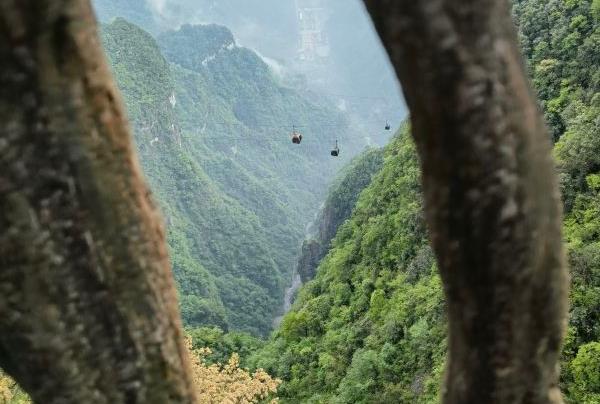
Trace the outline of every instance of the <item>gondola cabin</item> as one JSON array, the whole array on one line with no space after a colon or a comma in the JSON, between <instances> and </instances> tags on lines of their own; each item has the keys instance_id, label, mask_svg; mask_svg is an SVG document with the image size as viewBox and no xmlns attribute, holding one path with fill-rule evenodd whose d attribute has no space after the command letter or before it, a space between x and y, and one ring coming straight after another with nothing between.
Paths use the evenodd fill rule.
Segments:
<instances>
[{"instance_id":1,"label":"gondola cabin","mask_svg":"<svg viewBox=\"0 0 600 404\"><path fill-rule=\"evenodd\" d=\"M293 144L300 144L302 140L302 135L299 133L294 129L292 133L291 139Z\"/></svg>"},{"instance_id":2,"label":"gondola cabin","mask_svg":"<svg viewBox=\"0 0 600 404\"><path fill-rule=\"evenodd\" d=\"M336 140L335 146L331 151L331 156L336 157L340 156L339 155L339 150L340 152L338 145L338 141Z\"/></svg>"},{"instance_id":3,"label":"gondola cabin","mask_svg":"<svg viewBox=\"0 0 600 404\"><path fill-rule=\"evenodd\" d=\"M391 130L391 126L388 121L387 123L386 121L385 130L387 131Z\"/></svg>"}]
</instances>

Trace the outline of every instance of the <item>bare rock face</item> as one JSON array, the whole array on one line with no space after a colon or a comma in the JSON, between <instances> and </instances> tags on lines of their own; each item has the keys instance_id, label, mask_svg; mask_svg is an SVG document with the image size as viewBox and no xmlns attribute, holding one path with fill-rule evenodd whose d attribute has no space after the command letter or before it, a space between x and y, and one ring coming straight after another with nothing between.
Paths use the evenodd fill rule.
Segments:
<instances>
[{"instance_id":1,"label":"bare rock face","mask_svg":"<svg viewBox=\"0 0 600 404\"><path fill-rule=\"evenodd\" d=\"M318 264L325 254L327 249L318 241L314 239L304 240L302 247L302 252L297 267L297 272L300 276L303 283L310 281L315 275Z\"/></svg>"},{"instance_id":2,"label":"bare rock face","mask_svg":"<svg viewBox=\"0 0 600 404\"><path fill-rule=\"evenodd\" d=\"M296 270L304 284L315 276L318 265L330 249L330 245L341 225L350 217L361 192L370 184L374 175L379 172L383 165L383 149L369 149L351 161L330 189L328 197L315 223L316 229L314 238L307 238L303 243Z\"/></svg>"}]
</instances>

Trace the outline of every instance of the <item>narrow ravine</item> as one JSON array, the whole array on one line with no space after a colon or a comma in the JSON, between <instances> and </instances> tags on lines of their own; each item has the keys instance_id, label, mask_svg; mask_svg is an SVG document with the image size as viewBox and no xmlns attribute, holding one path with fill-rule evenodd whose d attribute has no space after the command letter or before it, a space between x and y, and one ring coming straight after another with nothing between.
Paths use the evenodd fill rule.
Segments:
<instances>
[{"instance_id":1,"label":"narrow ravine","mask_svg":"<svg viewBox=\"0 0 600 404\"><path fill-rule=\"evenodd\" d=\"M273 323L273 327L276 328L279 326L284 315L289 312L293 303L294 297L299 288L302 286L301 276L295 271L294 272L291 285L285 290L284 302L283 307L283 313L279 316L274 319Z\"/></svg>"}]
</instances>

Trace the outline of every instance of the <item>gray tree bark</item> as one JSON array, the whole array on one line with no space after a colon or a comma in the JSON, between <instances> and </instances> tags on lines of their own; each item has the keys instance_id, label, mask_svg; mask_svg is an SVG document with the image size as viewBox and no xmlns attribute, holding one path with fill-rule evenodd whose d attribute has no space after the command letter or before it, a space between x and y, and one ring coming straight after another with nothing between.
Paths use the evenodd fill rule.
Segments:
<instances>
[{"instance_id":1,"label":"gray tree bark","mask_svg":"<svg viewBox=\"0 0 600 404\"><path fill-rule=\"evenodd\" d=\"M427 218L431 239L444 283L449 321L449 348L443 396L443 403L479 404L484 403L561 403L562 399L558 387L558 360L566 321L568 278L564 262L561 234L561 206L548 135L526 77L507 0L364 0L399 77L411 115L413 135L420 155Z\"/></svg>"},{"instance_id":2,"label":"gray tree bark","mask_svg":"<svg viewBox=\"0 0 600 404\"><path fill-rule=\"evenodd\" d=\"M132 146L130 133L120 97L113 83L100 45L89 0L1 0L0 5L0 363L38 403L194 403L174 286L168 259L162 223L143 178Z\"/></svg>"}]
</instances>

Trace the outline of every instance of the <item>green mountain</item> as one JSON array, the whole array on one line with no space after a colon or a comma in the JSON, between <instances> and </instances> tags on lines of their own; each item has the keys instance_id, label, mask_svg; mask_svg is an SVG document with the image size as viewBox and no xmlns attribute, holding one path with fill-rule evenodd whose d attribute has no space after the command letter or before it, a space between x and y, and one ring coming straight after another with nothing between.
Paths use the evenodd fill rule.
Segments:
<instances>
[{"instance_id":1,"label":"green mountain","mask_svg":"<svg viewBox=\"0 0 600 404\"><path fill-rule=\"evenodd\" d=\"M266 346L252 356L249 363L284 379L280 392L281 403L438 403L446 348L446 331L443 292L424 224L417 157L406 126L385 150L385 161L382 169L360 196L349 221L340 227L329 252L318 267L316 277L302 288L290 313L286 315ZM517 0L514 9L531 74L555 142L555 152L564 198L565 211L564 230L572 276L570 322L562 359L561 387L567 403L594 404L600 402L600 223L600 99L599 85L600 45L599 36L600 2L584 0L553 1Z\"/></svg>"},{"instance_id":2,"label":"green mountain","mask_svg":"<svg viewBox=\"0 0 600 404\"><path fill-rule=\"evenodd\" d=\"M292 308L266 343L237 332L225 333L215 328L197 328L192 332L196 346L212 346L221 360L234 351L241 351L245 365L261 367L284 381L279 391L283 403L437 403L446 350L444 298L423 219L418 160L406 126L383 151L370 151L349 166L324 199L329 180L340 166L364 146L342 116L329 105L285 87L256 53L237 46L229 30L216 26L188 26L158 35L156 41L142 30L120 19L104 27L105 43L132 118L142 164L167 218L171 251L185 323L191 326L213 326L265 335L278 311L298 254L298 248L321 201L326 200L313 235L304 244L297 268L306 282ZM570 321L562 359L561 387L567 403L597 404L600 400L600 146L600 45L600 2L596 0L514 0L514 12L531 75L555 143L555 153L564 199L564 232L572 278ZM302 147L292 147L288 138L293 125L305 134ZM332 160L327 152L336 139L341 140L343 160Z\"/></svg>"},{"instance_id":3,"label":"green mountain","mask_svg":"<svg viewBox=\"0 0 600 404\"><path fill-rule=\"evenodd\" d=\"M333 242L333 248L321 263L315 278L303 287L290 313L285 317L269 343L256 358L256 364L285 379L279 394L285 402L357 403L362 402L424 402L434 398L443 360L445 331L442 287L434 265L434 257L427 243L427 235L422 215L418 163L414 147L406 129L385 149L385 163L369 187L361 193L351 219L340 228Z\"/></svg>"},{"instance_id":4,"label":"green mountain","mask_svg":"<svg viewBox=\"0 0 600 404\"><path fill-rule=\"evenodd\" d=\"M161 34L157 43L150 34L120 18L102 27L104 45L129 112L143 168L167 220L168 238L184 321L188 326L212 325L264 335L270 330L272 320L282 305L284 288L289 281L306 225L313 217L336 170L360 145L359 135L352 132L342 115L334 109L305 98L279 84L265 63L250 50L236 46L231 33L221 26L184 26L179 30ZM335 136L349 144L339 161L329 157L329 149ZM289 134L294 124L305 135L301 146L291 144Z\"/></svg>"},{"instance_id":5,"label":"green mountain","mask_svg":"<svg viewBox=\"0 0 600 404\"><path fill-rule=\"evenodd\" d=\"M158 26L148 1L146 0L94 0L93 5L98 20L102 22L109 22L118 17L124 18L152 33L158 32Z\"/></svg>"},{"instance_id":6,"label":"green mountain","mask_svg":"<svg viewBox=\"0 0 600 404\"><path fill-rule=\"evenodd\" d=\"M568 402L590 404L600 402L600 282L600 68L600 0L572 0L556 2L547 2L539 0L515 1L514 13L520 28L523 48L528 60L532 78L553 137L556 142L554 151L559 171L565 211L564 232L572 279L570 321L563 354L561 386Z\"/></svg>"},{"instance_id":7,"label":"green mountain","mask_svg":"<svg viewBox=\"0 0 600 404\"><path fill-rule=\"evenodd\" d=\"M314 224L314 234L303 242L300 256L298 260L297 272L304 284L313 278L319 263L329 250L331 242L335 236L339 227L350 217L360 193L370 184L373 177L381 168L383 164L383 149L377 148L370 148L356 157L341 171L329 190L327 198Z\"/></svg>"}]
</instances>

